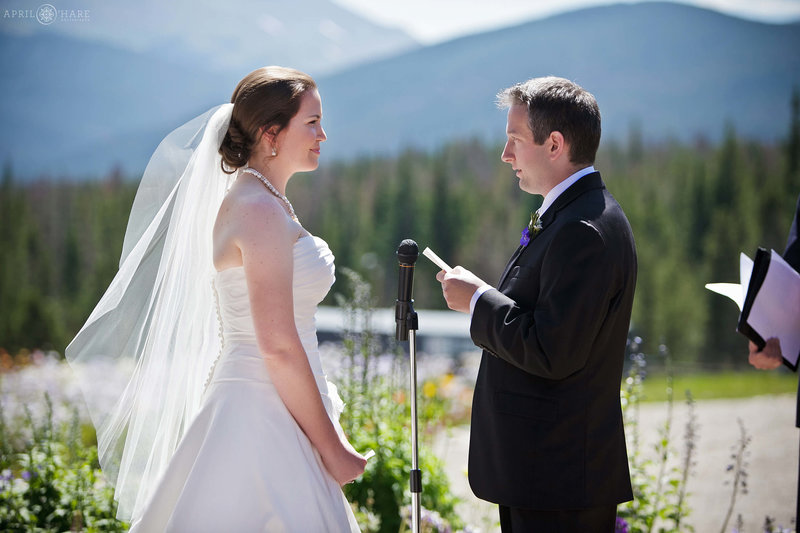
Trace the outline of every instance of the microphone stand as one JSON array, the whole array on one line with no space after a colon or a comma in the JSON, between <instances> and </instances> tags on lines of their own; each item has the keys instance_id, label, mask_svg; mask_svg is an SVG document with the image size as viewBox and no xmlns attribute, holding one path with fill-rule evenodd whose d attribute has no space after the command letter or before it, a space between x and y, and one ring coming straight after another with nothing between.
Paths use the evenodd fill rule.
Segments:
<instances>
[{"instance_id":1,"label":"microphone stand","mask_svg":"<svg viewBox=\"0 0 800 533\"><path fill-rule=\"evenodd\" d=\"M416 351L416 331L418 327L418 316L413 307L413 300L409 296L408 300L397 299L396 304L396 337L398 341L409 340L410 366L411 437L412 441L412 466L409 478L412 503L411 515L412 519L412 533L419 533L421 524L421 505L420 500L422 489L421 473L418 462L417 384ZM413 268L413 263L408 265L401 263L400 268L402 278L404 268Z\"/></svg>"},{"instance_id":2,"label":"microphone stand","mask_svg":"<svg viewBox=\"0 0 800 533\"><path fill-rule=\"evenodd\" d=\"M417 403L417 377L416 354L416 331L418 327L418 316L414 310L412 301L407 304L406 323L407 321L410 361L410 391L411 421L412 467L410 473L410 489L412 501L412 533L419 533L421 520L421 505L420 500L422 489L421 473L418 462L418 426Z\"/></svg>"}]
</instances>

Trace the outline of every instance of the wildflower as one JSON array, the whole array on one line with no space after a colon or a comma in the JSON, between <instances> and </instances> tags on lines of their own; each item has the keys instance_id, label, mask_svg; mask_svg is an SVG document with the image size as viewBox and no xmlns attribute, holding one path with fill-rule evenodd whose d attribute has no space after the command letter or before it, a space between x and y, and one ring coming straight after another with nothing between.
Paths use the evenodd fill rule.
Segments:
<instances>
[{"instance_id":1,"label":"wildflower","mask_svg":"<svg viewBox=\"0 0 800 533\"><path fill-rule=\"evenodd\" d=\"M437 387L433 382L429 381L423 385L422 389L423 395L427 398L432 398L436 395Z\"/></svg>"},{"instance_id":2,"label":"wildflower","mask_svg":"<svg viewBox=\"0 0 800 533\"><path fill-rule=\"evenodd\" d=\"M434 533L452 533L451 525L437 512L420 506L420 523L422 531ZM407 525L410 525L413 510L411 505L407 505L402 509L401 514Z\"/></svg>"},{"instance_id":3,"label":"wildflower","mask_svg":"<svg viewBox=\"0 0 800 533\"><path fill-rule=\"evenodd\" d=\"M406 397L405 392L402 390L398 390L393 393L393 399L397 404L401 404L405 403Z\"/></svg>"}]
</instances>

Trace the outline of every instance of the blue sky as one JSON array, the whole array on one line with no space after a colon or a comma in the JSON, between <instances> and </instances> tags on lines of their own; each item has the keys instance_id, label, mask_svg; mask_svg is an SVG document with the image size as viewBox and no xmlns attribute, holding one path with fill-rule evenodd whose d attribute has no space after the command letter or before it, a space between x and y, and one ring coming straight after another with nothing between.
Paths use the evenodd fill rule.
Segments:
<instances>
[{"instance_id":1,"label":"blue sky","mask_svg":"<svg viewBox=\"0 0 800 533\"><path fill-rule=\"evenodd\" d=\"M493 29L584 7L623 2L610 0L332 0L338 4L344 6L374 21L401 28L423 43L431 44L474 32ZM787 22L800 20L800 0L676 0L684 3L712 9L736 16L769 22Z\"/></svg>"}]
</instances>

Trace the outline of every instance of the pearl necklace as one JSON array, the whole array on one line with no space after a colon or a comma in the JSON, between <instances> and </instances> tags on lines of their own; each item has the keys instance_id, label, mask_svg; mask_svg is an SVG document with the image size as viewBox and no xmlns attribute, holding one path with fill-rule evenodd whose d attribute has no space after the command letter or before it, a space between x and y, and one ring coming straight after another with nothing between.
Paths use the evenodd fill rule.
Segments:
<instances>
[{"instance_id":1,"label":"pearl necklace","mask_svg":"<svg viewBox=\"0 0 800 533\"><path fill-rule=\"evenodd\" d=\"M269 181L266 177L262 175L259 171L251 167L247 167L242 170L242 172L251 174L258 178L267 188L271 192L288 206L291 218L296 221L298 220L293 207L291 203L287 197L279 192Z\"/></svg>"}]
</instances>

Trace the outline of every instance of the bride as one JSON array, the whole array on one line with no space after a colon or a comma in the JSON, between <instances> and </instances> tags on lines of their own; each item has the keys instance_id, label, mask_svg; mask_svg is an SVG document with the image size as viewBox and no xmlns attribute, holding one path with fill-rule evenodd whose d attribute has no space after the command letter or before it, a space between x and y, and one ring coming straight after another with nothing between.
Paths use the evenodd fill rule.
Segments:
<instances>
[{"instance_id":1,"label":"bride","mask_svg":"<svg viewBox=\"0 0 800 533\"><path fill-rule=\"evenodd\" d=\"M66 352L79 377L87 375L88 362L108 361L109 377L126 383L114 405L88 405L98 432L98 450L103 469L115 485L120 518L132 520L131 532L358 531L356 521L340 487L362 475L367 460L350 446L337 420L343 406L334 386L325 379L317 347L314 313L334 281L333 257L325 242L305 231L284 191L293 173L317 169L321 143L325 140L320 97L314 81L301 71L279 67L266 67L250 73L238 85L229 104L215 108L174 131L161 144L148 165L131 212L118 275Z\"/></svg>"}]
</instances>

